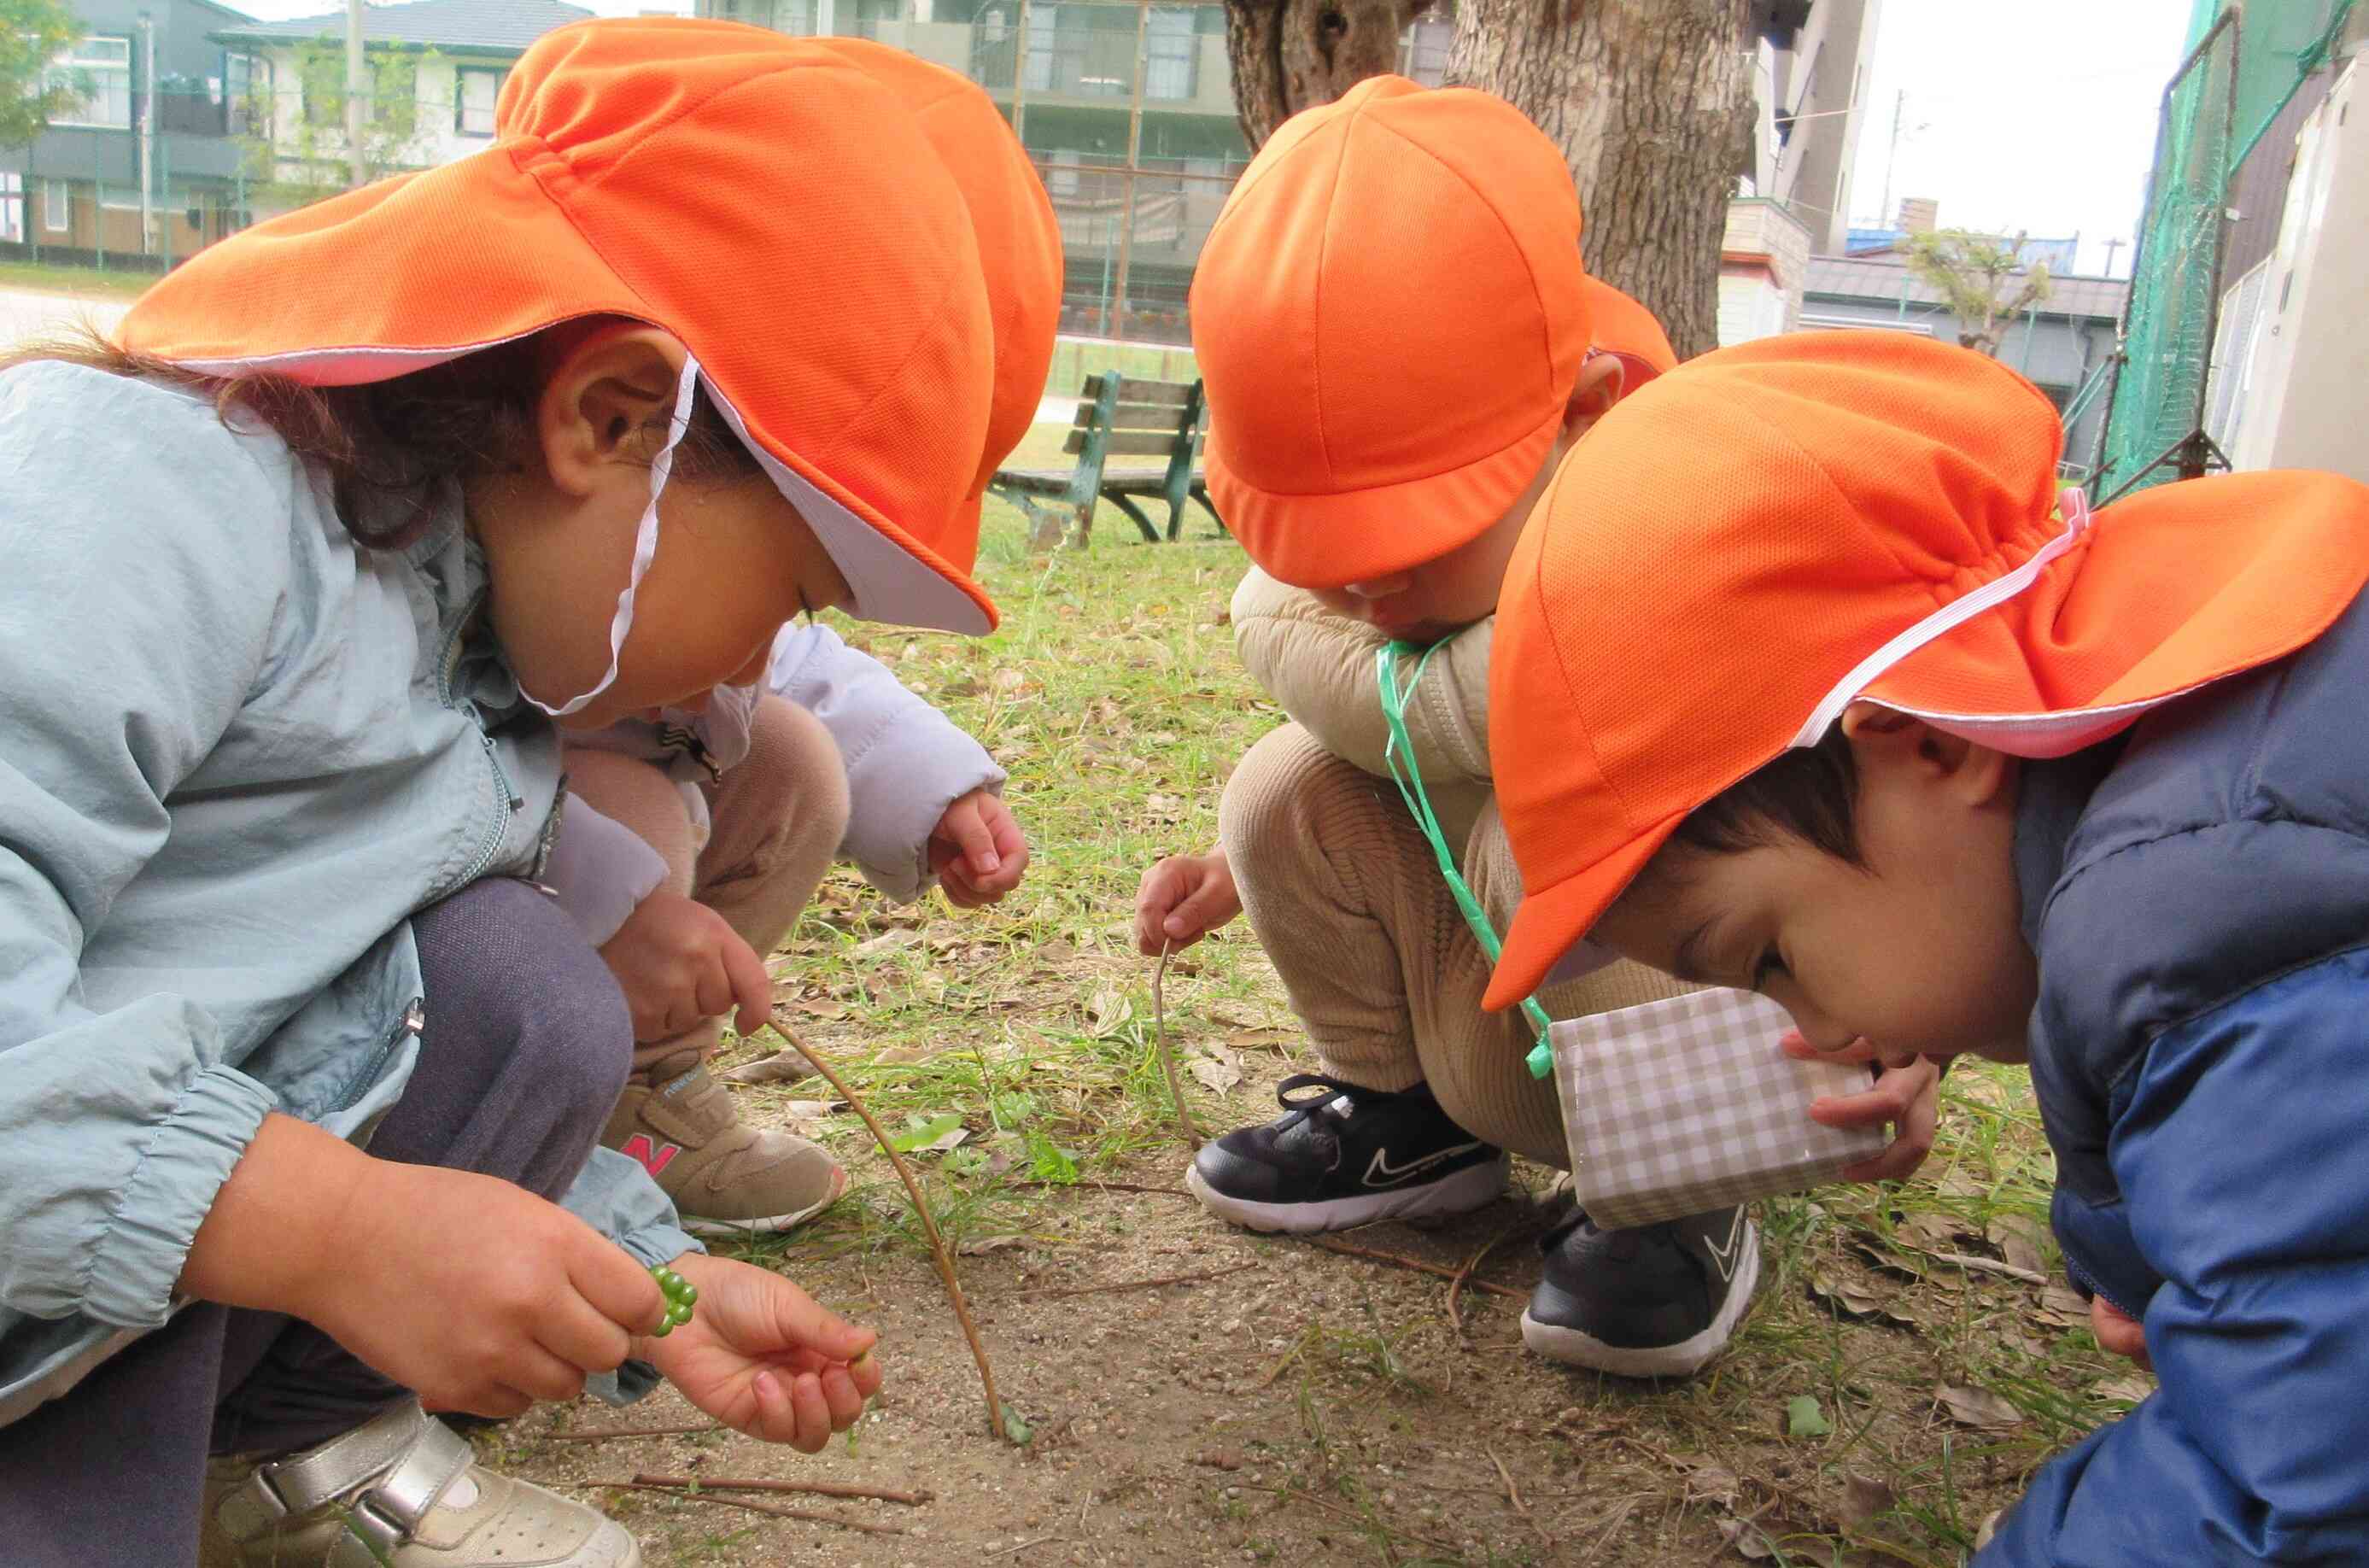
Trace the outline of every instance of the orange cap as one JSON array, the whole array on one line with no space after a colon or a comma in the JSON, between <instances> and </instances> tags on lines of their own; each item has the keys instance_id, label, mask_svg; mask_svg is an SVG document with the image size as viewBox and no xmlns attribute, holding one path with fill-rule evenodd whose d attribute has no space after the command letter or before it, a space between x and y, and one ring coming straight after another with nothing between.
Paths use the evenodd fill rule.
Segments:
<instances>
[{"instance_id":1,"label":"orange cap","mask_svg":"<svg viewBox=\"0 0 2369 1568\"><path fill-rule=\"evenodd\" d=\"M1492 661L1491 741L1503 818L1526 890L1486 998L1497 1009L1528 995L1693 810L1791 747L1816 744L1848 702L1861 697L2016 756L2058 756L2116 734L2155 705L2294 651L2327 629L2369 580L2369 487L2330 475L2289 470L2161 486L2091 515L2077 491L2057 499L2058 416L2036 388L1986 357L1902 334L1829 332L1775 337L1692 360L1619 406L1574 449L1531 521L1508 572Z\"/></svg>"},{"instance_id":2,"label":"orange cap","mask_svg":"<svg viewBox=\"0 0 2369 1568\"><path fill-rule=\"evenodd\" d=\"M1629 294L1592 276L1585 278L1583 286L1588 302L1595 352L1615 355L1624 365L1623 395L1632 393L1677 364L1677 357L1661 324L1647 308Z\"/></svg>"},{"instance_id":3,"label":"orange cap","mask_svg":"<svg viewBox=\"0 0 2369 1568\"><path fill-rule=\"evenodd\" d=\"M966 76L900 49L863 39L816 40L871 74L912 112L967 205L978 241L993 333L993 384L985 445L962 518L964 560L975 550L984 497L993 475L1027 430L1042 403L1054 349L1063 280L1062 239L1049 197L1022 144L990 96Z\"/></svg>"},{"instance_id":4,"label":"orange cap","mask_svg":"<svg viewBox=\"0 0 2369 1568\"><path fill-rule=\"evenodd\" d=\"M1245 550L1274 578L1304 589L1379 578L1436 558L1478 536L1518 498L1547 460L1592 337L1579 246L1581 211L1562 154L1511 105L1478 90L1425 88L1384 75L1285 122L1250 165L1214 225L1195 275L1191 303L1195 346L1211 417L1206 460L1211 498Z\"/></svg>"},{"instance_id":5,"label":"orange cap","mask_svg":"<svg viewBox=\"0 0 2369 1568\"><path fill-rule=\"evenodd\" d=\"M967 633L992 628L994 607L969 577L976 534L960 524L985 441L991 360L990 323L972 223L960 194L911 114L875 79L823 46L738 24L668 17L581 22L547 33L522 56L503 87L492 145L452 165L379 182L251 227L202 252L152 287L117 329L124 347L214 372L265 367L321 385L383 380L584 315L616 315L654 324L681 338L727 417L833 555L865 617Z\"/></svg>"}]
</instances>

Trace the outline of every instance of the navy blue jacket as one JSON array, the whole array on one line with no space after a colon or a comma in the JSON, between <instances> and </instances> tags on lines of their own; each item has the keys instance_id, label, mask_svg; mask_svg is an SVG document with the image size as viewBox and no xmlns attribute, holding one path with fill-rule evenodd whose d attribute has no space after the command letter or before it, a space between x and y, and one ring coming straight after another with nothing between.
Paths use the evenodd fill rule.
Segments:
<instances>
[{"instance_id":1,"label":"navy blue jacket","mask_svg":"<svg viewBox=\"0 0 2369 1568\"><path fill-rule=\"evenodd\" d=\"M1981 1568L2369 1562L2369 595L2313 643L2289 658L2159 710L2119 740L2024 771L2016 849L2027 937L2040 959L2040 996L2031 1026L2031 1074L2060 1172L2053 1218L2074 1282L2142 1320L2161 1388L2140 1406L2047 1465L1977 1562Z\"/></svg>"}]
</instances>

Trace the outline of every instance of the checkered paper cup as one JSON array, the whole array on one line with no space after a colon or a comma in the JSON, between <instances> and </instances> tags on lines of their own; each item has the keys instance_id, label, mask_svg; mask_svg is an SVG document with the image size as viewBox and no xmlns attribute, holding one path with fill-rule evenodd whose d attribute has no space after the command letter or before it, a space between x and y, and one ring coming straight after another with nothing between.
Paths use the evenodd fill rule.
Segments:
<instances>
[{"instance_id":1,"label":"checkered paper cup","mask_svg":"<svg viewBox=\"0 0 2369 1568\"><path fill-rule=\"evenodd\" d=\"M1809 1120L1808 1106L1817 1098L1861 1092L1870 1082L1865 1066L1792 1059L1779 1044L1792 1024L1784 1010L1755 993L1716 988L1590 1017L1556 1022L1551 1031L1555 1073L1580 1204L1600 1227L1621 1228L1652 1223L1783 1193L1803 1191L1835 1179L1843 1167L1879 1154L1887 1142L1882 1128L1834 1129Z\"/></svg>"}]
</instances>

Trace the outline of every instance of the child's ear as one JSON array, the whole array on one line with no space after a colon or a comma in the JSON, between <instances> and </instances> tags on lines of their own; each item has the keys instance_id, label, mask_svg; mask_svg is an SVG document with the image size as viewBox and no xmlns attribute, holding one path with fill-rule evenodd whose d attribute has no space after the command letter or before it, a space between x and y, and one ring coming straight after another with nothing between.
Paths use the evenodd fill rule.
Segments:
<instances>
[{"instance_id":1,"label":"child's ear","mask_svg":"<svg viewBox=\"0 0 2369 1568\"><path fill-rule=\"evenodd\" d=\"M1998 797L2013 774L2013 760L2005 753L1938 729L1922 720L1871 703L1860 701L1848 704L1839 724L1852 749L1855 767L1863 781L1888 776L1908 776L1947 787L1953 797L1971 805L1985 805Z\"/></svg>"},{"instance_id":2,"label":"child's ear","mask_svg":"<svg viewBox=\"0 0 2369 1568\"><path fill-rule=\"evenodd\" d=\"M537 403L537 431L545 469L555 486L569 496L584 497L614 481L620 464L646 468L663 445L664 425L672 416L678 383L688 356L681 343L661 329L636 325L624 325L589 336L564 351L549 373Z\"/></svg>"},{"instance_id":3,"label":"child's ear","mask_svg":"<svg viewBox=\"0 0 2369 1568\"><path fill-rule=\"evenodd\" d=\"M1563 429L1567 437L1576 439L1617 405L1625 385L1625 368L1617 354L1596 352L1584 361L1564 414Z\"/></svg>"}]
</instances>

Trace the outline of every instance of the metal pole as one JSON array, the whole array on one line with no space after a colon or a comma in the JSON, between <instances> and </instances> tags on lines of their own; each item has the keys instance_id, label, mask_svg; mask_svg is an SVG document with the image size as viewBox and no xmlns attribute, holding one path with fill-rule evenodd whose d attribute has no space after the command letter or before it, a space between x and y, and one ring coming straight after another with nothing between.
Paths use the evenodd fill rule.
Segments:
<instances>
[{"instance_id":1,"label":"metal pole","mask_svg":"<svg viewBox=\"0 0 2369 1568\"><path fill-rule=\"evenodd\" d=\"M1012 121L1015 137L1024 144L1024 120L1030 10L1030 0L1018 0L1014 39L1014 55Z\"/></svg>"},{"instance_id":2,"label":"metal pole","mask_svg":"<svg viewBox=\"0 0 2369 1568\"><path fill-rule=\"evenodd\" d=\"M1150 0L1138 0L1138 27L1135 40L1127 165L1123 178L1123 213L1118 252L1114 339L1125 340L1132 233L1136 212L1136 184L1142 122L1146 47Z\"/></svg>"},{"instance_id":3,"label":"metal pole","mask_svg":"<svg viewBox=\"0 0 2369 1568\"><path fill-rule=\"evenodd\" d=\"M139 134L142 254L149 255L153 246L154 222L153 189L156 85L155 81L154 26L148 11L141 11L137 24L142 37L143 79Z\"/></svg>"},{"instance_id":4,"label":"metal pole","mask_svg":"<svg viewBox=\"0 0 2369 1568\"><path fill-rule=\"evenodd\" d=\"M367 181L363 138L367 82L363 38L363 0L347 0L346 34L346 97L344 124L349 151L349 188L359 188Z\"/></svg>"},{"instance_id":5,"label":"metal pole","mask_svg":"<svg viewBox=\"0 0 2369 1568\"><path fill-rule=\"evenodd\" d=\"M1900 139L1906 96L1905 88L1896 93L1894 117L1891 139L1888 146L1879 223L1887 229L1894 227L1894 218L1891 209L1892 184L1897 147Z\"/></svg>"}]
</instances>

